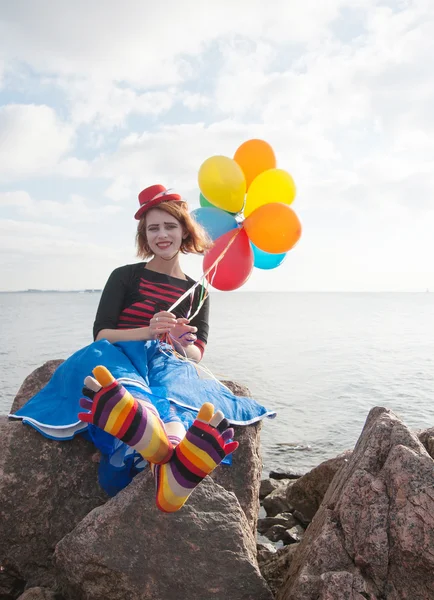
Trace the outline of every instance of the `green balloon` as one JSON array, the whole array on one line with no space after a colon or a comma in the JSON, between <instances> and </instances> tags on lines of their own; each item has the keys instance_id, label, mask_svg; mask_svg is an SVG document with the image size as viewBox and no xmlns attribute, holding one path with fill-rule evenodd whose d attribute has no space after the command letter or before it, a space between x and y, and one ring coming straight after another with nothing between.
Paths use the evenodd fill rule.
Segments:
<instances>
[{"instance_id":1,"label":"green balloon","mask_svg":"<svg viewBox=\"0 0 434 600\"><path fill-rule=\"evenodd\" d=\"M203 195L204 194L200 193L200 205L201 207L205 207L218 208L207 200ZM238 213L232 213L228 211L223 211L223 209L218 209L221 210L224 212L228 212L228 214L234 215Z\"/></svg>"},{"instance_id":2,"label":"green balloon","mask_svg":"<svg viewBox=\"0 0 434 600\"><path fill-rule=\"evenodd\" d=\"M200 203L201 207L208 207L217 208L205 198L201 192L200 194Z\"/></svg>"}]
</instances>

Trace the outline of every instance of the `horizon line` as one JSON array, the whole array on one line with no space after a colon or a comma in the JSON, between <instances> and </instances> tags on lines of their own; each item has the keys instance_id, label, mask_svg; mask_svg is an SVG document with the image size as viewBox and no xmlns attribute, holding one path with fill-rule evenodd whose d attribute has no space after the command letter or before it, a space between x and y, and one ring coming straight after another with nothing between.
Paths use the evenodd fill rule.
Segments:
<instances>
[{"instance_id":1,"label":"horizon line","mask_svg":"<svg viewBox=\"0 0 434 600\"><path fill-rule=\"evenodd\" d=\"M401 293L412 294L427 293L431 293L427 287L425 290L338 290L340 289L332 290L311 289L301 290L283 290L279 289L265 290L247 290L239 289L230 291L241 293L350 293L384 294L389 293L394 294ZM29 289L9 290L0 290L0 294L17 293L27 294L38 293L101 293L104 288L89 288L67 289L49 289L27 288ZM223 293L221 290L215 289L213 287L212 292Z\"/></svg>"}]
</instances>

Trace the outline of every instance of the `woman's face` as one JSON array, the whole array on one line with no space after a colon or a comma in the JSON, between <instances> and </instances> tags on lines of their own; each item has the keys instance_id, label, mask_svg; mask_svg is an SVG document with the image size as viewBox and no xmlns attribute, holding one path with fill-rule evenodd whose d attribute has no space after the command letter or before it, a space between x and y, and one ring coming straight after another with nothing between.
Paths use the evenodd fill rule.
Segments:
<instances>
[{"instance_id":1,"label":"woman's face","mask_svg":"<svg viewBox=\"0 0 434 600\"><path fill-rule=\"evenodd\" d=\"M148 244L152 253L156 256L159 256L167 259L173 256L179 251L185 234L181 224L176 218L163 210L157 208L153 208L148 211L146 215L146 233Z\"/></svg>"}]
</instances>

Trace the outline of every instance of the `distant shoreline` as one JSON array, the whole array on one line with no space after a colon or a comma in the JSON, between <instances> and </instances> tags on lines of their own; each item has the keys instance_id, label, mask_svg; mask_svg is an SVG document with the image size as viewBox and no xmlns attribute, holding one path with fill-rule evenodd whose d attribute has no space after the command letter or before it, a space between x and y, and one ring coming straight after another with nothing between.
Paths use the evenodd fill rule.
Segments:
<instances>
[{"instance_id":1,"label":"distant shoreline","mask_svg":"<svg viewBox=\"0 0 434 600\"><path fill-rule=\"evenodd\" d=\"M355 290L351 291L341 290L326 291L316 290L299 290L295 291L289 290L275 290L271 289L265 290L247 290L239 289L234 291L234 293L270 293L299 294L345 294L349 295L354 294L361 294L384 295L389 294L393 295L400 294L430 294L430 289L411 291L375 291L359 291ZM37 289L15 290L0 290L0 294L68 294L72 293L76 294L89 293L102 293L103 289L93 289L65 290L48 289L48 290ZM213 289L213 293L220 293L220 291Z\"/></svg>"},{"instance_id":2,"label":"distant shoreline","mask_svg":"<svg viewBox=\"0 0 434 600\"><path fill-rule=\"evenodd\" d=\"M39 294L52 293L101 293L103 289L94 289L72 290L48 290L30 289L25 290L18 290L4 291L0 291L0 294L9 294L18 293L22 294L27 293Z\"/></svg>"}]
</instances>

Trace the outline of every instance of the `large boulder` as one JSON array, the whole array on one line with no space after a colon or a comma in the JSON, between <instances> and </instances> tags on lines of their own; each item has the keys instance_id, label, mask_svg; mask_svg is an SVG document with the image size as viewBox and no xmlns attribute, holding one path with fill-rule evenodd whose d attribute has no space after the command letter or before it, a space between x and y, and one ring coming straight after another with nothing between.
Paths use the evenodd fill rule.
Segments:
<instances>
[{"instance_id":1,"label":"large boulder","mask_svg":"<svg viewBox=\"0 0 434 600\"><path fill-rule=\"evenodd\" d=\"M9 422L7 417L0 417L0 564L5 565L5 574L10 574L9 590L23 589L19 582L25 582L29 585L51 587L54 582L52 558L56 543L75 527L90 510L106 501L107 497L98 485L97 474L97 458L93 445L80 437L73 440L60 443L47 439L30 427L18 422Z\"/></svg>"},{"instance_id":2,"label":"large boulder","mask_svg":"<svg viewBox=\"0 0 434 600\"><path fill-rule=\"evenodd\" d=\"M179 600L183 598L191 600L217 599L246 600L272 600L272 595L265 581L260 574L256 561L256 541L246 518L235 496L208 478L198 486L182 509L172 514L161 513L155 506L153 477L147 471L136 477L131 484L103 506L92 511L74 530L58 543L56 550L58 577L64 595L72 600Z\"/></svg>"},{"instance_id":3,"label":"large boulder","mask_svg":"<svg viewBox=\"0 0 434 600\"><path fill-rule=\"evenodd\" d=\"M398 600L428 600L434 597L434 462L416 436L391 412L383 408L375 408L370 411L364 428L350 459L334 478L292 561L285 583L277 595L277 600L345 600L379 599Z\"/></svg>"}]
</instances>

